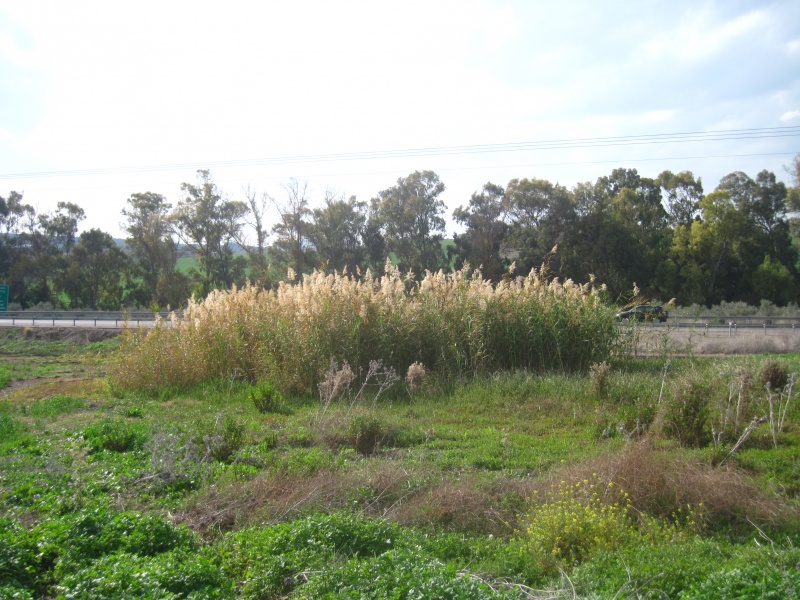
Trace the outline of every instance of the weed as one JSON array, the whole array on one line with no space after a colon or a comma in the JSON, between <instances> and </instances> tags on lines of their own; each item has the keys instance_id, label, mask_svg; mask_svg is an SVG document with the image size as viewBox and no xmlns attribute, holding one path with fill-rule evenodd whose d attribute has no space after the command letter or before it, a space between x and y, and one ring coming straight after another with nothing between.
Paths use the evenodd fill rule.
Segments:
<instances>
[{"instance_id":1,"label":"weed","mask_svg":"<svg viewBox=\"0 0 800 600\"><path fill-rule=\"evenodd\" d=\"M609 377L611 369L609 363L605 361L601 363L593 363L589 369L593 389L595 396L598 400L603 400L607 398L609 385Z\"/></svg>"},{"instance_id":2,"label":"weed","mask_svg":"<svg viewBox=\"0 0 800 600\"><path fill-rule=\"evenodd\" d=\"M769 386L770 390L781 390L787 385L789 376L787 366L782 362L777 360L771 359L762 364L759 374L759 381L765 387Z\"/></svg>"},{"instance_id":3,"label":"weed","mask_svg":"<svg viewBox=\"0 0 800 600\"><path fill-rule=\"evenodd\" d=\"M413 397L419 391L425 382L427 375L426 371L423 365L418 362L414 362L409 366L405 380L409 393Z\"/></svg>"},{"instance_id":4,"label":"weed","mask_svg":"<svg viewBox=\"0 0 800 600\"><path fill-rule=\"evenodd\" d=\"M690 447L701 447L708 439L709 435L710 399L712 391L708 383L690 378L679 384L674 396L666 404L666 412L664 416L665 433L670 437L679 441L682 445Z\"/></svg>"},{"instance_id":5,"label":"weed","mask_svg":"<svg viewBox=\"0 0 800 600\"><path fill-rule=\"evenodd\" d=\"M272 292L253 286L227 291L214 291L203 302L191 302L182 315L147 332L129 329L123 334L120 349L109 365L112 382L117 388L153 392L172 386L187 388L201 382L235 375L253 381L268 379L284 392L292 390L308 393L316 391L321 375L327 371L332 356L354 372L371 369L371 361L381 361L383 371L405 372L413 363L422 363L429 372L450 375L467 375L513 369L548 370L581 370L610 356L617 336L612 311L601 303L602 289L591 282L585 285L551 280L535 270L526 277L510 278L489 286L478 271L462 270L449 275L428 273L421 282L413 282L389 264L382 278L368 272L359 277L316 272L295 283L284 282ZM330 397L337 385L326 378L330 385L323 396Z\"/></svg>"},{"instance_id":6,"label":"weed","mask_svg":"<svg viewBox=\"0 0 800 600\"><path fill-rule=\"evenodd\" d=\"M55 395L48 398L36 400L27 407L27 413L33 417L54 419L62 414L74 412L86 409L89 403L84 399L66 395Z\"/></svg>"},{"instance_id":7,"label":"weed","mask_svg":"<svg viewBox=\"0 0 800 600\"><path fill-rule=\"evenodd\" d=\"M357 452L365 456L373 454L378 451L386 435L386 426L375 414L367 412L358 412L351 417L347 429L347 436L350 446Z\"/></svg>"},{"instance_id":8,"label":"weed","mask_svg":"<svg viewBox=\"0 0 800 600\"><path fill-rule=\"evenodd\" d=\"M126 452L143 448L146 438L146 434L142 426L124 420L104 419L85 428L82 435L93 453L103 450L114 452Z\"/></svg>"},{"instance_id":9,"label":"weed","mask_svg":"<svg viewBox=\"0 0 800 600\"><path fill-rule=\"evenodd\" d=\"M283 396L277 388L269 381L259 381L255 386L248 391L248 400L252 402L258 412L262 414L272 413L285 414L288 412Z\"/></svg>"},{"instance_id":10,"label":"weed","mask_svg":"<svg viewBox=\"0 0 800 600\"><path fill-rule=\"evenodd\" d=\"M562 481L556 490L548 492L542 500L534 505L528 517L528 523L523 534L523 547L539 565L540 569L545 573L555 574L559 568L581 562L596 551L616 548L631 540L635 531L633 521L629 518L630 501L624 492L618 495L618 501L611 500L607 497L613 484L605 484L595 477L571 484Z\"/></svg>"}]
</instances>

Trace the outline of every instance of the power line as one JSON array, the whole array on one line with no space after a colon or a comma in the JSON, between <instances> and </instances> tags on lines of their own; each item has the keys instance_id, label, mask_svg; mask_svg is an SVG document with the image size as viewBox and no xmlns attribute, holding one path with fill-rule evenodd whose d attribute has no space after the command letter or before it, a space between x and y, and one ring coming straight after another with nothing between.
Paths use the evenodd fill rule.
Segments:
<instances>
[{"instance_id":1,"label":"power line","mask_svg":"<svg viewBox=\"0 0 800 600\"><path fill-rule=\"evenodd\" d=\"M497 165L473 165L462 167L434 167L437 172L448 172L469 170L527 168L600 164L615 164L622 165L630 163L665 161L755 157L764 156L792 156L800 154L799 150L790 152L728 154L660 157L653 158L613 159L545 162ZM294 176L300 179L305 179L315 177L351 177L385 175L395 175L405 171L401 169L392 170L358 171L327 173L299 173ZM27 192L38 191L56 192L61 191L76 191L92 189L116 189L130 187L128 183L116 183L105 185L83 185L71 187L60 186L56 187L26 189ZM256 176L247 180L252 181L270 181L286 180L284 176ZM223 184L234 180L224 178L215 178L216 183ZM154 184L171 184L173 181L161 181Z\"/></svg>"},{"instance_id":2,"label":"power line","mask_svg":"<svg viewBox=\"0 0 800 600\"><path fill-rule=\"evenodd\" d=\"M505 152L565 149L579 149L627 146L675 144L800 137L800 126L720 130L704 132L697 131L661 134L544 140L525 142L432 147L308 155L301 155L218 161L208 161L201 163L208 168L259 166L274 164L317 162L343 162L443 155L486 154ZM10 174L0 174L0 179L43 178L88 175L103 175L176 170L196 168L197 162L86 169L34 172Z\"/></svg>"}]
</instances>

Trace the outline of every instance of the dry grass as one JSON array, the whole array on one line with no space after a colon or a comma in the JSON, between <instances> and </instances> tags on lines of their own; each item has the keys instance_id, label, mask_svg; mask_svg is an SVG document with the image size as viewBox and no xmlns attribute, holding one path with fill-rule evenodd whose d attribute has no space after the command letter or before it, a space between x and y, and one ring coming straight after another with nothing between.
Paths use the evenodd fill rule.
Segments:
<instances>
[{"instance_id":1,"label":"dry grass","mask_svg":"<svg viewBox=\"0 0 800 600\"><path fill-rule=\"evenodd\" d=\"M462 374L521 368L537 371L553 369L578 370L609 357L617 337L610 310L600 302L600 287L546 279L534 270L528 276L505 280L493 286L476 271L462 270L451 274L429 273L419 282L388 264L384 275L376 278L369 271L361 277L315 272L297 283L283 282L275 292L254 287L212 292L203 302L191 303L182 317L160 324L150 331L125 331L119 355L109 368L114 385L124 389L155 391L170 386L187 387L217 378L269 379L285 391L316 392L331 363L348 364L354 373L366 372L372 360L403 374L415 362L435 373Z\"/></svg>"},{"instance_id":2,"label":"dry grass","mask_svg":"<svg viewBox=\"0 0 800 600\"><path fill-rule=\"evenodd\" d=\"M554 487L562 480L569 482L581 481L595 474L605 481L613 482L618 490L626 492L635 510L652 515L667 517L688 506L697 507L702 504L704 517L713 524L742 524L750 521L757 524L785 524L795 522L800 516L800 512L767 496L746 474L734 467L720 468L689 459L675 460L669 452L656 450L649 441L628 445L622 453L603 456L554 474L540 484L545 490Z\"/></svg>"}]
</instances>

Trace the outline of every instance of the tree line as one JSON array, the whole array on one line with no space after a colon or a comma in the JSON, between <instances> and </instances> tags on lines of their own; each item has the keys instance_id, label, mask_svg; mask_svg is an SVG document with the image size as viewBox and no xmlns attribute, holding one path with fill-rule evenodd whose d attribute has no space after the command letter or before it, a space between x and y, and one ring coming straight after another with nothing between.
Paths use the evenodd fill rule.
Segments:
<instances>
[{"instance_id":1,"label":"tree line","mask_svg":"<svg viewBox=\"0 0 800 600\"><path fill-rule=\"evenodd\" d=\"M208 170L198 170L196 182L181 185L181 198L174 207L163 195L149 192L131 194L122 213L126 242L121 248L109 234L94 228L77 235L85 211L73 203L59 202L54 212L38 214L17 191L0 198L0 279L10 286L9 302L28 308L46 304L60 307L117 310L124 307L178 308L189 298L249 281L270 288L292 271L295 277L318 268L359 275L369 269L380 271L388 257L403 270L420 277L426 271L474 266L492 281L533 268L546 268L550 276L581 281L593 278L607 286L610 300L624 302L635 285L646 298L674 299L681 305L742 301L757 305L763 299L781 305L797 301L800 284L797 243L790 211L800 209L800 155L790 165L795 187L788 187L765 169L752 178L741 171L724 176L713 192L705 194L702 181L690 172L663 172L654 179L640 176L636 169L619 168L593 182L579 183L571 189L543 179L513 179L504 186L488 182L451 216L464 228L451 242L445 241L446 207L441 198L445 185L433 171L415 171L366 202L326 192L319 206L312 207L308 186L294 179L284 186L283 200L246 188L241 200L230 200L220 191ZM187 275L176 268L180 249L189 248L197 265Z\"/></svg>"}]
</instances>

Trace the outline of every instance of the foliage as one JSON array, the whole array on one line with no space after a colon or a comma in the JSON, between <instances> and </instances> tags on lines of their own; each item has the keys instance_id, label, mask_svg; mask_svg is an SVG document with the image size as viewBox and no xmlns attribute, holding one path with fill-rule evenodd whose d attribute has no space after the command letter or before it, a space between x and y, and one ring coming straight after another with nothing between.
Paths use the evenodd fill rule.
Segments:
<instances>
[{"instance_id":1,"label":"foliage","mask_svg":"<svg viewBox=\"0 0 800 600\"><path fill-rule=\"evenodd\" d=\"M545 573L555 574L558 568L582 562L597 551L613 549L629 542L634 535L634 525L629 516L630 502L623 492L616 501L606 496L614 495L613 484L604 484L596 478L579 481L572 485L562 482L556 490L549 491L539 504L535 504L531 510L525 530L522 535L523 548Z\"/></svg>"},{"instance_id":2,"label":"foliage","mask_svg":"<svg viewBox=\"0 0 800 600\"><path fill-rule=\"evenodd\" d=\"M214 559L204 554L188 553L184 551L173 551L151 556L121 553L104 556L81 570L65 577L56 587L61 597L109 600L136 598L151 599L233 598L233 583L224 577Z\"/></svg>"},{"instance_id":3,"label":"foliage","mask_svg":"<svg viewBox=\"0 0 800 600\"><path fill-rule=\"evenodd\" d=\"M197 185L186 183L182 184L181 188L185 195L175 208L172 217L179 237L196 252L202 272L201 287L202 293L206 294L217 286L229 287L243 280L245 258L234 256L231 244L238 234L242 219L247 211L247 206L242 202L225 200L214 182L208 170L198 170L197 175Z\"/></svg>"},{"instance_id":4,"label":"foliage","mask_svg":"<svg viewBox=\"0 0 800 600\"><path fill-rule=\"evenodd\" d=\"M800 571L794 566L778 566L773 564L765 565L749 565L716 571L708 576L705 580L695 583L681 596L682 600L726 600L732 598L759 598L765 600L782 600L800 597Z\"/></svg>"},{"instance_id":5,"label":"foliage","mask_svg":"<svg viewBox=\"0 0 800 600\"><path fill-rule=\"evenodd\" d=\"M125 420L107 419L91 424L83 430L82 435L92 452L98 452L104 450L114 452L126 452L141 449L145 442L147 435L142 425Z\"/></svg>"},{"instance_id":6,"label":"foliage","mask_svg":"<svg viewBox=\"0 0 800 600\"><path fill-rule=\"evenodd\" d=\"M683 445L691 447L701 447L709 438L710 399L713 392L708 382L690 378L679 384L673 396L666 404L666 411L664 417L664 431L667 436L677 440Z\"/></svg>"},{"instance_id":7,"label":"foliage","mask_svg":"<svg viewBox=\"0 0 800 600\"><path fill-rule=\"evenodd\" d=\"M285 413L287 410L283 397L279 390L269 381L258 381L253 388L248 391L248 397L255 407L258 412L263 414L270 413Z\"/></svg>"},{"instance_id":8,"label":"foliage","mask_svg":"<svg viewBox=\"0 0 800 600\"><path fill-rule=\"evenodd\" d=\"M358 412L350 418L346 435L351 446L356 451L363 455L370 455L378 451L386 435L386 427L379 417L370 412Z\"/></svg>"},{"instance_id":9,"label":"foliage","mask_svg":"<svg viewBox=\"0 0 800 600\"><path fill-rule=\"evenodd\" d=\"M781 390L787 385L789 378L787 367L782 361L771 359L764 362L761 367L758 377L760 382L764 386L769 386L773 391L777 392Z\"/></svg>"},{"instance_id":10,"label":"foliage","mask_svg":"<svg viewBox=\"0 0 800 600\"><path fill-rule=\"evenodd\" d=\"M446 205L439 197L446 188L433 171L416 171L405 178L399 178L395 186L382 191L371 202L370 222L382 232L387 251L394 254L401 269L414 272L420 275L428 271L436 271L449 265L441 246L446 223L442 216Z\"/></svg>"},{"instance_id":11,"label":"foliage","mask_svg":"<svg viewBox=\"0 0 800 600\"><path fill-rule=\"evenodd\" d=\"M351 560L339 567L335 567L311 578L309 583L301 587L293 596L299 599L330 598L360 599L401 598L432 598L465 599L519 598L516 590L498 591L468 573L460 573L454 568L416 552L391 550L376 557L363 560Z\"/></svg>"}]
</instances>

